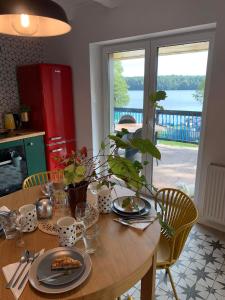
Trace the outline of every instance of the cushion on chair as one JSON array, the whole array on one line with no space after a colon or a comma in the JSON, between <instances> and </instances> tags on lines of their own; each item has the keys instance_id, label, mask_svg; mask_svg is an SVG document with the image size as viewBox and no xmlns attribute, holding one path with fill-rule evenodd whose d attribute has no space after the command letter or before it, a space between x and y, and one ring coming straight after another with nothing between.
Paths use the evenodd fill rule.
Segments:
<instances>
[{"instance_id":1,"label":"cushion on chair","mask_svg":"<svg viewBox=\"0 0 225 300\"><path fill-rule=\"evenodd\" d=\"M159 245L158 243L157 254L157 267L164 266L167 264L170 264L170 249L169 240L167 239L162 235L161 234Z\"/></svg>"}]
</instances>

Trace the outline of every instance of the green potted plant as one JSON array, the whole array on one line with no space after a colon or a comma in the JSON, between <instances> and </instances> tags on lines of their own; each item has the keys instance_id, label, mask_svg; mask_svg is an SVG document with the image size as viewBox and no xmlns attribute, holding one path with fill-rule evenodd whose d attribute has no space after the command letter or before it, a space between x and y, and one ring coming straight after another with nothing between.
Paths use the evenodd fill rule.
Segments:
<instances>
[{"instance_id":1,"label":"green potted plant","mask_svg":"<svg viewBox=\"0 0 225 300\"><path fill-rule=\"evenodd\" d=\"M143 188L147 189L150 196L154 197L154 188L147 181L145 177L141 172L145 165L149 164L149 161L144 161L143 164L137 160L133 161L118 155L118 149L134 149L143 154L148 154L157 159L161 158L160 152L154 144L149 139L137 138L132 138L128 140L123 139L124 135L129 133L127 129L123 129L114 135L110 135L101 144L100 150L96 156L88 157L86 147L74 152L69 156L65 158L56 158L61 166L63 165L64 169L64 180L70 195L70 201L71 211L74 211L76 197L85 201L87 186L93 182L98 182L98 186L106 185L112 187L117 183L121 184L121 182L127 187L135 191L136 196L140 197ZM159 211L158 217L161 224L168 232L168 234L173 235L173 230L161 219L161 214ZM127 200L123 205L130 205Z\"/></svg>"}]
</instances>

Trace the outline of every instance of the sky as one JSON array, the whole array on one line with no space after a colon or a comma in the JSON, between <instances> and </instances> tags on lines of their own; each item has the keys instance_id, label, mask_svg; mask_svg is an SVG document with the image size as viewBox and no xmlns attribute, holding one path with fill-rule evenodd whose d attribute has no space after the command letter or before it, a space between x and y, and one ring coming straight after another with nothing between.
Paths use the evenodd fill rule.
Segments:
<instances>
[{"instance_id":1,"label":"sky","mask_svg":"<svg viewBox=\"0 0 225 300\"><path fill-rule=\"evenodd\" d=\"M159 56L158 63L158 75L206 75L207 57L208 53L206 50L201 52L170 55ZM128 59L122 61L123 71L123 76L127 77L140 76L144 76L144 58L139 58L137 59Z\"/></svg>"}]
</instances>

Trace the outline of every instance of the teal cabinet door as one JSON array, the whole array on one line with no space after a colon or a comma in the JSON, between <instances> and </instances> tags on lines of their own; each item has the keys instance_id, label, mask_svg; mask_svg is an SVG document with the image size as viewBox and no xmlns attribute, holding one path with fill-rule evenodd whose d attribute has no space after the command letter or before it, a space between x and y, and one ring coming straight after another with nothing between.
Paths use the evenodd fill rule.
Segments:
<instances>
[{"instance_id":1,"label":"teal cabinet door","mask_svg":"<svg viewBox=\"0 0 225 300\"><path fill-rule=\"evenodd\" d=\"M43 138L42 136L37 136L39 137L35 137L24 139L24 141L26 156L27 164L28 176L35 174L35 173L44 172L46 171L46 167L45 152Z\"/></svg>"}]
</instances>

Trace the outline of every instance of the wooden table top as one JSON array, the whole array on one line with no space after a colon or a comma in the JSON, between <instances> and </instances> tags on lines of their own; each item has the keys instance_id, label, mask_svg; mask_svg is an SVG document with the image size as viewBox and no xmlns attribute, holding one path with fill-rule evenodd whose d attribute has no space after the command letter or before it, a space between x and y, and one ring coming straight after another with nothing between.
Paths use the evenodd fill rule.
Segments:
<instances>
[{"instance_id":1,"label":"wooden table top","mask_svg":"<svg viewBox=\"0 0 225 300\"><path fill-rule=\"evenodd\" d=\"M126 227L112 220L116 215L110 214L100 216L98 223L100 227L100 245L96 253L91 255L92 265L92 272L88 279L79 287L67 293L56 295L45 294L35 291L28 283L19 299L24 300L59 299L88 300L110 300L122 294L130 288L142 278L148 271L152 265L152 259L160 237L160 226L157 220L144 231L139 231L135 229ZM0 198L0 207L4 205L11 209L16 209L26 203L33 203L40 194L39 186L28 190L22 190L12 194ZM24 234L25 245L27 249L38 251L43 248L48 249L58 247L57 237L44 233L37 229L36 232ZM15 240L0 240L0 268L10 263L16 262L20 256L21 252L21 248L16 247ZM14 299L12 292L4 287L6 282L1 270L0 275L0 299L9 300ZM116 195L133 194L128 189L119 188Z\"/></svg>"}]
</instances>

